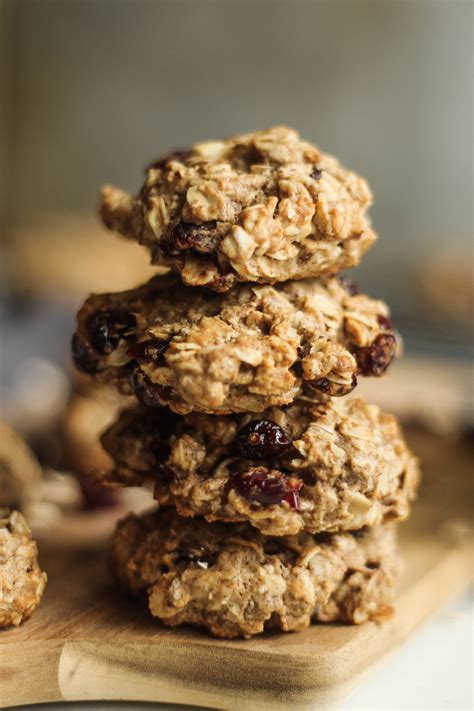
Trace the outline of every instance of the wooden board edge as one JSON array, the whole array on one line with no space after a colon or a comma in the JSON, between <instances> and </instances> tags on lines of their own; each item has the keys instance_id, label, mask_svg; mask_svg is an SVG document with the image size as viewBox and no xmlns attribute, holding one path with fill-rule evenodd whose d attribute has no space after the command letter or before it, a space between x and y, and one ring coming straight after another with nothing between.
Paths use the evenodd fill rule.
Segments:
<instances>
[{"instance_id":1,"label":"wooden board edge","mask_svg":"<svg viewBox=\"0 0 474 711\"><path fill-rule=\"evenodd\" d=\"M192 658L184 644L160 639L159 654L155 653L149 643L130 643L130 660L124 665L122 649L103 641L59 640L4 645L8 650L7 664L2 664L2 698L8 706L57 701L156 701L233 709L241 709L245 700L255 708L311 708L316 703L324 706L346 694L369 667L389 649L399 646L414 629L419 626L450 598L462 591L472 578L473 545L469 542L448 551L427 574L414 583L398 597L396 616L381 625L370 623L361 628L347 644L321 657L306 655L291 656L286 653L249 650L244 643L238 647L193 643L196 653ZM31 699L31 659L33 659L33 675L37 680L35 698ZM28 669L23 667L26 657L29 661ZM28 684L22 683L28 674ZM176 655L181 662L176 666Z\"/></svg>"}]
</instances>

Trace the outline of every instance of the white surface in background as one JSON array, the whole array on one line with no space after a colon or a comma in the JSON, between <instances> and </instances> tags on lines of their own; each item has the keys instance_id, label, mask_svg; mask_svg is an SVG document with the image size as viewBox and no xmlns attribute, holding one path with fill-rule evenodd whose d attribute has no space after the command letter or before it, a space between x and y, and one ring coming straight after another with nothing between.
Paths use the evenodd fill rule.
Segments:
<instances>
[{"instance_id":1,"label":"white surface in background","mask_svg":"<svg viewBox=\"0 0 474 711\"><path fill-rule=\"evenodd\" d=\"M453 603L435 616L428 625L390 656L346 699L337 706L338 711L436 711L440 710L459 711L470 711L473 707L473 639L474 599L472 593Z\"/></svg>"},{"instance_id":2,"label":"white surface in background","mask_svg":"<svg viewBox=\"0 0 474 711\"><path fill-rule=\"evenodd\" d=\"M471 711L473 707L473 645L474 597L471 593L452 603L435 616L429 623L371 672L351 695L336 706L337 711ZM106 703L49 704L22 707L23 711L116 711L157 710L182 711L191 707L162 704ZM251 707L243 708L238 711L252 711ZM275 711L278 711L278 702L275 698Z\"/></svg>"}]
</instances>

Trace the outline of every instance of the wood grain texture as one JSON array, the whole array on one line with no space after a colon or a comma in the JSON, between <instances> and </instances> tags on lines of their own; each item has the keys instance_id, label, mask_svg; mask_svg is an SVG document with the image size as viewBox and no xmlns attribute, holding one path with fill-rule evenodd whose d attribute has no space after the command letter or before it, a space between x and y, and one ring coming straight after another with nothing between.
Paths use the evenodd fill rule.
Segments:
<instances>
[{"instance_id":1,"label":"wood grain texture","mask_svg":"<svg viewBox=\"0 0 474 711\"><path fill-rule=\"evenodd\" d=\"M44 600L34 617L21 627L0 633L0 699L3 706L63 700L123 700L172 702L231 709L306 708L324 705L343 695L371 665L407 637L410 632L469 582L472 572L473 541L469 525L472 497L472 448L418 432L411 442L423 460L426 484L410 521L401 528L405 568L397 599L395 617L381 624L369 623L359 627L340 625L318 625L298 634L269 633L246 641L215 640L188 628L167 629L151 619L146 610L135 601L119 594L110 583L105 564L103 520L97 527L97 540L90 534L96 524L86 519L82 522L85 535L74 538L52 537L41 546L41 561L50 578Z\"/></svg>"}]
</instances>

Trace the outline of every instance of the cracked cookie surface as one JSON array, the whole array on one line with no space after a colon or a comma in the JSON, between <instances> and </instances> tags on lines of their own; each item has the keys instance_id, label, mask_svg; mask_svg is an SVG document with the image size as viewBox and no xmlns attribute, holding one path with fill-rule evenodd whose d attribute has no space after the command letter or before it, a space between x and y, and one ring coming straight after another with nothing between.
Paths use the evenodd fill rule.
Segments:
<instances>
[{"instance_id":1,"label":"cracked cookie surface","mask_svg":"<svg viewBox=\"0 0 474 711\"><path fill-rule=\"evenodd\" d=\"M188 522L169 510L140 516L130 515L119 524L112 543L111 556L112 571L124 589L147 598L151 614L169 626L189 624L207 629L212 635L224 638L249 637L269 628L276 628L283 631L302 630L314 622L338 621L356 624L389 616L392 610L389 606L399 568L399 561L394 527L390 526L362 530L356 534L340 533L316 537L309 534L280 538L264 537L249 526L236 524L210 524L200 520Z\"/></svg>"},{"instance_id":2,"label":"cracked cookie surface","mask_svg":"<svg viewBox=\"0 0 474 711\"><path fill-rule=\"evenodd\" d=\"M287 404L304 391L318 391L330 395L345 395L355 387L357 374L379 376L386 370L399 348L386 305L357 292L354 283L342 276L286 282L276 285L239 285L227 293L221 294L185 287L176 278L156 277L141 288L114 294L92 295L78 313L78 329L73 338L73 355L77 367L103 382L115 382L126 394L132 389L140 400L149 405L165 405L182 414L195 410L217 414L244 411L259 412L270 406Z\"/></svg>"},{"instance_id":3,"label":"cracked cookie surface","mask_svg":"<svg viewBox=\"0 0 474 711\"><path fill-rule=\"evenodd\" d=\"M0 508L0 627L19 625L31 615L40 602L46 583L46 574L40 571L37 557L38 553L36 543L32 538L31 531L24 517L17 511L4 508Z\"/></svg>"},{"instance_id":4,"label":"cracked cookie surface","mask_svg":"<svg viewBox=\"0 0 474 711\"><path fill-rule=\"evenodd\" d=\"M179 273L184 283L225 292L238 281L268 283L318 276L354 266L376 238L367 215L372 198L367 182L355 173L343 168L336 159L301 139L296 131L280 126L264 131L198 144L188 151L176 151L156 161L147 169L145 182L137 196L133 197L120 189L107 186L102 191L101 215L106 226L122 235L139 241L150 249L153 263L170 268Z\"/></svg>"},{"instance_id":5,"label":"cracked cookie surface","mask_svg":"<svg viewBox=\"0 0 474 711\"><path fill-rule=\"evenodd\" d=\"M248 522L267 535L292 535L304 530L313 533L325 531L352 530L406 518L419 484L420 474L417 460L408 448L396 419L357 399L329 399L322 401L303 399L283 408L271 408L258 416L248 414L217 416L194 413L181 417L163 408L136 407L124 412L116 423L102 437L103 445L115 461L115 469L101 476L100 483L108 485L139 485L150 479L155 480L155 497L161 505L174 505L181 516L203 516L209 521Z\"/></svg>"}]
</instances>

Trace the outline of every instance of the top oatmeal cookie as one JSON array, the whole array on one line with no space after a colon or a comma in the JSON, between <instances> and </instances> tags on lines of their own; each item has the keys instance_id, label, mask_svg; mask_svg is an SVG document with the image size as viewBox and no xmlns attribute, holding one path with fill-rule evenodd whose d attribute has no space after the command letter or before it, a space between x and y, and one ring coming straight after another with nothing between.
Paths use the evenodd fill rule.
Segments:
<instances>
[{"instance_id":1,"label":"top oatmeal cookie","mask_svg":"<svg viewBox=\"0 0 474 711\"><path fill-rule=\"evenodd\" d=\"M102 192L101 215L106 227L149 247L153 264L171 268L180 274L184 284L206 287L216 291L226 291L237 282L271 283L332 273L357 265L361 257L376 239L367 214L372 198L367 182L356 174L342 167L336 159L301 139L296 131L281 126L224 140L201 143L186 151L176 151L156 161L148 167L144 184L136 198L115 187L105 186Z\"/></svg>"}]
</instances>

